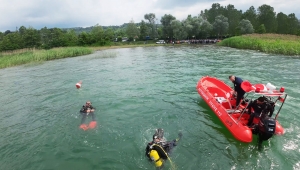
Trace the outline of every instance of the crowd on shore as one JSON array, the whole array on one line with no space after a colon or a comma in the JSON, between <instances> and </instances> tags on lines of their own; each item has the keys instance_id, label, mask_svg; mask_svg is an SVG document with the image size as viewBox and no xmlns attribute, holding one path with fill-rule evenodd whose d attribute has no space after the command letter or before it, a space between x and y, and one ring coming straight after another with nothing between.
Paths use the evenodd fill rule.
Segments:
<instances>
[{"instance_id":1,"label":"crowd on shore","mask_svg":"<svg viewBox=\"0 0 300 170\"><path fill-rule=\"evenodd\" d=\"M222 40L216 39L191 39L187 40L166 40L166 43L182 44L186 43L187 44L214 44L221 41Z\"/></svg>"}]
</instances>

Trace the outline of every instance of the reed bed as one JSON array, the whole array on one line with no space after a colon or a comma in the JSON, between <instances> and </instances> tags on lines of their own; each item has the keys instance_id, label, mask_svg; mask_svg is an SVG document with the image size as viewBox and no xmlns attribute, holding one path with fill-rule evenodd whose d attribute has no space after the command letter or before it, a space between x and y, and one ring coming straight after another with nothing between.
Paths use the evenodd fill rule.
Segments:
<instances>
[{"instance_id":1,"label":"reed bed","mask_svg":"<svg viewBox=\"0 0 300 170\"><path fill-rule=\"evenodd\" d=\"M90 54L94 51L90 48L84 47L65 47L63 48L57 48L49 50L38 50L32 49L34 50L28 50L20 52L2 53L0 55L0 68L4 68L9 67L25 64L33 62L38 62L51 60L78 56Z\"/></svg>"},{"instance_id":2,"label":"reed bed","mask_svg":"<svg viewBox=\"0 0 300 170\"><path fill-rule=\"evenodd\" d=\"M247 49L256 50L268 53L276 54L293 55L300 55L300 37L298 36L293 35L271 34L248 34L250 35L237 36L225 39L219 43L218 44L218 45L225 46L242 49Z\"/></svg>"}]
</instances>

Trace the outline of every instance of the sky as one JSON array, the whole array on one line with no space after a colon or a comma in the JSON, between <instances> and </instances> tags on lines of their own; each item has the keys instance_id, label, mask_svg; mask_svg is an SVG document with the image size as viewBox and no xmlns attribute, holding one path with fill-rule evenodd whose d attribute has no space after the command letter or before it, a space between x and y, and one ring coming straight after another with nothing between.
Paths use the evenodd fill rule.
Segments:
<instances>
[{"instance_id":1,"label":"sky","mask_svg":"<svg viewBox=\"0 0 300 170\"><path fill-rule=\"evenodd\" d=\"M27 28L32 27L39 30L44 27L51 28L55 27L59 28L88 27L97 25L106 26L121 25L130 22L132 19L136 24L144 20L144 14L154 13L157 19L157 23L159 23L162 16L166 14L171 14L179 20L183 20L189 15L196 16L200 14L201 10L210 9L213 3L218 3L222 6L226 6L231 3L235 8L244 12L252 6L257 10L260 5L267 4L274 8L275 13L283 12L285 14L295 13L296 17L300 20L300 12L299 8L300 0L223 0L219 1L215 0L0 0L0 32L4 32L7 30L14 31L21 26L25 26Z\"/></svg>"}]
</instances>

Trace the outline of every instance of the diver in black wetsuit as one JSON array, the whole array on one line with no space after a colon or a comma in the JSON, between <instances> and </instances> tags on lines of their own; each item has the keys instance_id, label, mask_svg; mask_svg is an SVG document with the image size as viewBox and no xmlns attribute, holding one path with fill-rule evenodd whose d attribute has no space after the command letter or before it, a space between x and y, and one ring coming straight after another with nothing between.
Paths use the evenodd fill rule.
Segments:
<instances>
[{"instance_id":1,"label":"diver in black wetsuit","mask_svg":"<svg viewBox=\"0 0 300 170\"><path fill-rule=\"evenodd\" d=\"M266 117L267 116L271 117L274 111L274 105L270 104L266 98L262 96L255 100L251 102L250 103L247 108L248 108L248 112L250 115L250 117L248 121L247 126L250 127L252 125L254 117L260 117L262 119ZM254 112L250 111L253 109Z\"/></svg>"},{"instance_id":2,"label":"diver in black wetsuit","mask_svg":"<svg viewBox=\"0 0 300 170\"><path fill-rule=\"evenodd\" d=\"M80 111L80 112L82 115L81 124L84 124L85 120L88 115L91 115L92 116L92 120L95 121L95 116L94 114L95 108L92 106L90 101L87 101L85 105L83 105Z\"/></svg>"},{"instance_id":3,"label":"diver in black wetsuit","mask_svg":"<svg viewBox=\"0 0 300 170\"><path fill-rule=\"evenodd\" d=\"M171 141L166 141L164 137L163 136L163 129L159 128L160 129L156 129L156 131L154 135L153 136L153 141L148 143L146 148L145 151L146 156L151 160L150 153L151 150L156 150L160 158L164 159L164 160L168 159L168 155L171 154L172 150L176 145L177 147L177 142L181 139L182 135L181 131L178 135L180 137Z\"/></svg>"}]
</instances>

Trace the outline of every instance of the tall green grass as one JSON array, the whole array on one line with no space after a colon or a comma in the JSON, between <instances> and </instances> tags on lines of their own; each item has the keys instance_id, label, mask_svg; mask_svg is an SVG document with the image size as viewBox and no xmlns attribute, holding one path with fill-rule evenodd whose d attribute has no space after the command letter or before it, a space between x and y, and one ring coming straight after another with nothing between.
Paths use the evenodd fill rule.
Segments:
<instances>
[{"instance_id":1,"label":"tall green grass","mask_svg":"<svg viewBox=\"0 0 300 170\"><path fill-rule=\"evenodd\" d=\"M258 50L263 52L276 54L293 55L300 55L300 37L298 36L291 35L271 34L250 34L248 35L238 36L225 39L222 41L218 43L218 45L225 46L242 49L247 49Z\"/></svg>"},{"instance_id":2,"label":"tall green grass","mask_svg":"<svg viewBox=\"0 0 300 170\"><path fill-rule=\"evenodd\" d=\"M65 47L63 48L57 48L49 50L28 50L24 52L18 52L4 53L0 54L0 68L3 68L15 66L29 63L34 62L38 62L51 60L78 56L90 54L94 51L90 48L86 47Z\"/></svg>"}]
</instances>

